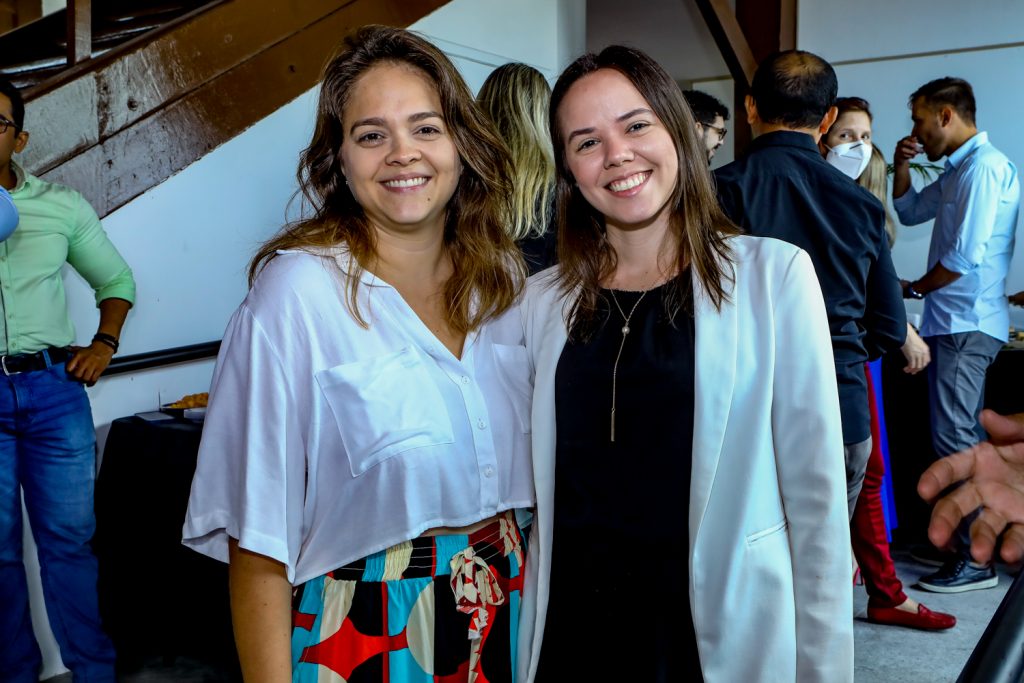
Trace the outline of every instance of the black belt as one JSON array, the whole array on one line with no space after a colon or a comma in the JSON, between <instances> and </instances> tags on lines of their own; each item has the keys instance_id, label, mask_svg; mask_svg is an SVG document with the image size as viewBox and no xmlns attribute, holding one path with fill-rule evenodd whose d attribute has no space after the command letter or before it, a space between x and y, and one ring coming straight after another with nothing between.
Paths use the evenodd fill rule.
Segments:
<instances>
[{"instance_id":1,"label":"black belt","mask_svg":"<svg viewBox=\"0 0 1024 683\"><path fill-rule=\"evenodd\" d=\"M45 369L53 365L63 363L73 355L69 348L51 347L34 353L28 353L0 356L0 368L6 376Z\"/></svg>"}]
</instances>

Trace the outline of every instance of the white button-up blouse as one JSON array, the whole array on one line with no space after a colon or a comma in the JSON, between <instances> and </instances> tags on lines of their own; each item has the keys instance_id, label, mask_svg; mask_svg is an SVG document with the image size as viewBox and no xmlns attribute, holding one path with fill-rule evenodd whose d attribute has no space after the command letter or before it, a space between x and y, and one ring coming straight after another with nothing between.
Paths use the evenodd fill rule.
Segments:
<instances>
[{"instance_id":1,"label":"white button-up blouse","mask_svg":"<svg viewBox=\"0 0 1024 683\"><path fill-rule=\"evenodd\" d=\"M200 552L227 562L229 536L238 539L240 547L284 563L289 580L296 585L436 527L468 525L505 510L534 507L534 496L529 449L531 382L519 313L514 310L467 336L461 359L453 356L427 328L392 286L364 271L358 292L359 310L369 327L360 326L345 307L350 258L344 247L322 254L283 251L267 265L230 321L219 354L183 534L183 543Z\"/></svg>"}]
</instances>

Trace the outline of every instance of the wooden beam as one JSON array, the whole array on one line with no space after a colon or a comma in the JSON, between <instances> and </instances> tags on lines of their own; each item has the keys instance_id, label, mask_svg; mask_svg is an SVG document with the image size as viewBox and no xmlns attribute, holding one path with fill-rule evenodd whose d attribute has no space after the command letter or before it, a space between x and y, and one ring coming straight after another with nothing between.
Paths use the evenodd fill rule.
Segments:
<instances>
[{"instance_id":1,"label":"wooden beam","mask_svg":"<svg viewBox=\"0 0 1024 683\"><path fill-rule=\"evenodd\" d=\"M791 50L797 48L797 0L779 0L779 8L780 22L778 50Z\"/></svg>"},{"instance_id":2,"label":"wooden beam","mask_svg":"<svg viewBox=\"0 0 1024 683\"><path fill-rule=\"evenodd\" d=\"M746 149L752 138L752 133L746 117L745 108L745 98L753 78L757 63L746 36L735 14L726 0L695 0L723 58L728 66L734 82L732 137L735 156L739 158Z\"/></svg>"},{"instance_id":3,"label":"wooden beam","mask_svg":"<svg viewBox=\"0 0 1024 683\"><path fill-rule=\"evenodd\" d=\"M91 59L92 49L92 0L67 0L66 16L67 20L67 65L72 66Z\"/></svg>"},{"instance_id":4,"label":"wooden beam","mask_svg":"<svg viewBox=\"0 0 1024 683\"><path fill-rule=\"evenodd\" d=\"M753 133L747 118L746 109L746 97L750 91L750 87L745 83L734 80L733 95L734 118L732 124L734 159L738 159L745 153L753 138Z\"/></svg>"},{"instance_id":5,"label":"wooden beam","mask_svg":"<svg viewBox=\"0 0 1024 683\"><path fill-rule=\"evenodd\" d=\"M148 39L144 36L133 42L133 48L113 56L101 56L91 62L68 70L75 77L59 76L56 88L47 83L26 91L26 127L33 132L33 140L22 155L22 164L38 176L88 148L95 145L215 79L241 63L336 11L356 11L370 22L381 16L379 23L405 26L445 4L446 0L305 0L301 2L226 2L197 15L174 30ZM320 47L325 60L341 39L339 33Z\"/></svg>"},{"instance_id":6,"label":"wooden beam","mask_svg":"<svg viewBox=\"0 0 1024 683\"><path fill-rule=\"evenodd\" d=\"M74 187L83 193L101 216L105 216L273 112L317 83L323 63L335 50L341 37L358 26L373 22L405 27L449 0L348 0L309 20L305 25L292 25L290 34L273 36L256 30L261 45L242 48L229 60L210 48L210 27L198 32L202 40L194 44L175 32L176 60L166 72L163 62L137 58L118 61L92 78L81 78L33 102L38 113L51 112L57 119L68 98L76 100L82 138L69 140L80 152L51 165L42 177ZM247 11L235 16L236 23L222 24L217 43L230 52L246 39L239 31L245 15L258 11L248 3L226 3L223 8L247 4ZM278 14L278 27L301 6L318 5L324 10L324 1L298 3L260 3ZM33 145L38 138L32 111L27 117L33 128ZM78 94L60 93L71 86L79 88ZM282 177L290 177L295 169L287 169ZM171 56L158 51L150 56Z\"/></svg>"},{"instance_id":7,"label":"wooden beam","mask_svg":"<svg viewBox=\"0 0 1024 683\"><path fill-rule=\"evenodd\" d=\"M13 0L0 0L0 35L13 29L16 25L17 12Z\"/></svg>"},{"instance_id":8,"label":"wooden beam","mask_svg":"<svg viewBox=\"0 0 1024 683\"><path fill-rule=\"evenodd\" d=\"M695 0L734 79L734 147L737 158L745 151L753 135L745 117L745 100L758 63L776 51L796 48L797 25L797 0L736 0L734 13L727 0Z\"/></svg>"},{"instance_id":9,"label":"wooden beam","mask_svg":"<svg viewBox=\"0 0 1024 683\"><path fill-rule=\"evenodd\" d=\"M15 0L14 6L15 8L15 17L14 26L16 27L24 25L42 17L42 0Z\"/></svg>"},{"instance_id":10,"label":"wooden beam","mask_svg":"<svg viewBox=\"0 0 1024 683\"><path fill-rule=\"evenodd\" d=\"M731 9L728 0L695 0L698 7L734 80L748 86L752 79L757 63L735 13Z\"/></svg>"},{"instance_id":11,"label":"wooden beam","mask_svg":"<svg viewBox=\"0 0 1024 683\"><path fill-rule=\"evenodd\" d=\"M782 50L795 48L796 38L796 0L736 0L736 19L751 48L755 62L759 63L770 54Z\"/></svg>"}]
</instances>

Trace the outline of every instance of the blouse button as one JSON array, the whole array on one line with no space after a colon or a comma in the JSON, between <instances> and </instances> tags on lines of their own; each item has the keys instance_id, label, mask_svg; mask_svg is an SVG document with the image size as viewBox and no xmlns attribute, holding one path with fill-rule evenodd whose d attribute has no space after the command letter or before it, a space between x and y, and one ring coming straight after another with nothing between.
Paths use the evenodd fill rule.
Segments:
<instances>
[{"instance_id":1,"label":"blouse button","mask_svg":"<svg viewBox=\"0 0 1024 683\"><path fill-rule=\"evenodd\" d=\"M483 472L485 476L489 478L494 476L494 468L489 465L484 468Z\"/></svg>"},{"instance_id":2,"label":"blouse button","mask_svg":"<svg viewBox=\"0 0 1024 683\"><path fill-rule=\"evenodd\" d=\"M479 419L477 423L478 428L482 430L487 428L486 427L486 423L483 419Z\"/></svg>"},{"instance_id":3,"label":"blouse button","mask_svg":"<svg viewBox=\"0 0 1024 683\"><path fill-rule=\"evenodd\" d=\"M470 384L471 379L467 376L462 376L461 381L463 385L467 385Z\"/></svg>"}]
</instances>

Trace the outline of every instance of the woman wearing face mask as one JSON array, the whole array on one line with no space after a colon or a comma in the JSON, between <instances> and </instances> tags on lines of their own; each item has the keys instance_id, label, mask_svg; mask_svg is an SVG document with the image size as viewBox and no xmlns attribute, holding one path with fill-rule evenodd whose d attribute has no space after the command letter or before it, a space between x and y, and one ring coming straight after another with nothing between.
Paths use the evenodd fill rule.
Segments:
<instances>
[{"instance_id":1,"label":"woman wearing face mask","mask_svg":"<svg viewBox=\"0 0 1024 683\"><path fill-rule=\"evenodd\" d=\"M510 176L508 154L451 62L434 45L404 30L369 25L348 38L324 71L312 143L302 154L298 179L314 213L266 244L254 258L250 293L229 323L220 352L184 532L186 545L229 563L231 605L239 656L246 682L336 681L511 680L524 550L513 510L534 505L529 455L529 378L519 315L511 312L525 269L504 224Z\"/></svg>"},{"instance_id":2,"label":"woman wearing face mask","mask_svg":"<svg viewBox=\"0 0 1024 683\"><path fill-rule=\"evenodd\" d=\"M836 100L838 113L836 121L819 143L819 147L826 161L870 191L887 207L887 170L884 155L871 144L872 116L868 101L858 97L843 97ZM928 346L908 322L907 331L907 340L902 350L907 361L906 372L913 375L923 370L930 360ZM895 240L895 226L886 207L886 230L891 247Z\"/></svg>"},{"instance_id":3,"label":"woman wearing face mask","mask_svg":"<svg viewBox=\"0 0 1024 683\"><path fill-rule=\"evenodd\" d=\"M570 64L553 88L550 123L556 159L560 265L531 278L522 306L528 348L535 370L533 439L537 510L523 599L520 673L535 681L850 682L853 674L847 509L841 427L830 337L820 289L807 253L783 242L740 235L718 207L690 111L676 82L643 52L615 45Z\"/></svg>"},{"instance_id":4,"label":"woman wearing face mask","mask_svg":"<svg viewBox=\"0 0 1024 683\"><path fill-rule=\"evenodd\" d=\"M851 524L852 545L869 598L867 614L870 621L882 624L900 625L925 630L941 630L951 628L957 621L952 615L932 611L907 596L897 575L890 555L881 494L885 468L881 447L881 437L871 374L865 365L871 406L872 451L868 461L864 483L858 498ZM887 175L885 158L871 143L872 116L868 102L855 96L837 99L838 116L834 124L822 138L820 145L827 161L854 179L879 199L883 206L887 206ZM907 341L902 349L907 361L906 372L915 373L926 367L930 359L928 347L909 323ZM891 245L895 238L895 228L887 208L886 213L886 230Z\"/></svg>"}]
</instances>

